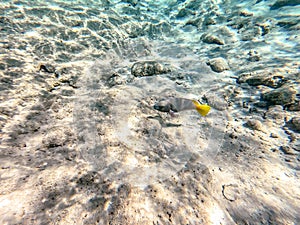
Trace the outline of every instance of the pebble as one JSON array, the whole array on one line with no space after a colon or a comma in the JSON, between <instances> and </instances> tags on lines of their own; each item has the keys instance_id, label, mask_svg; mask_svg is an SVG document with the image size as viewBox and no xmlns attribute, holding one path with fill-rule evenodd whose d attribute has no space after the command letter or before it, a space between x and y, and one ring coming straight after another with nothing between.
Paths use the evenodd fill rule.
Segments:
<instances>
[{"instance_id":1,"label":"pebble","mask_svg":"<svg viewBox=\"0 0 300 225\"><path fill-rule=\"evenodd\" d=\"M250 50L248 53L248 60L251 62L255 62L260 61L261 58L257 51L253 50Z\"/></svg>"},{"instance_id":2,"label":"pebble","mask_svg":"<svg viewBox=\"0 0 300 225\"><path fill-rule=\"evenodd\" d=\"M274 138L278 138L279 137L278 134L274 133L272 133L271 132L270 137Z\"/></svg>"},{"instance_id":3,"label":"pebble","mask_svg":"<svg viewBox=\"0 0 300 225\"><path fill-rule=\"evenodd\" d=\"M264 131L263 125L262 124L259 120L255 119L249 119L246 123L247 126L254 130L263 131Z\"/></svg>"},{"instance_id":4,"label":"pebble","mask_svg":"<svg viewBox=\"0 0 300 225\"><path fill-rule=\"evenodd\" d=\"M211 34L203 34L200 39L204 42L210 44L214 44L223 45L225 44L223 40L216 36Z\"/></svg>"},{"instance_id":5,"label":"pebble","mask_svg":"<svg viewBox=\"0 0 300 225\"><path fill-rule=\"evenodd\" d=\"M41 71L49 73L55 73L55 69L56 71L55 67L49 64L40 64L39 67L39 71Z\"/></svg>"},{"instance_id":6,"label":"pebble","mask_svg":"<svg viewBox=\"0 0 300 225\"><path fill-rule=\"evenodd\" d=\"M220 58L215 58L208 61L207 64L208 65L209 65L214 72L218 72L219 73L230 69L228 64L226 60L224 58L218 57Z\"/></svg>"},{"instance_id":7,"label":"pebble","mask_svg":"<svg viewBox=\"0 0 300 225\"><path fill-rule=\"evenodd\" d=\"M292 125L294 126L296 130L300 131L300 117L293 117L291 120Z\"/></svg>"},{"instance_id":8,"label":"pebble","mask_svg":"<svg viewBox=\"0 0 300 225\"><path fill-rule=\"evenodd\" d=\"M296 155L295 151L289 146L281 146L280 149L283 153L290 155Z\"/></svg>"},{"instance_id":9,"label":"pebble","mask_svg":"<svg viewBox=\"0 0 300 225\"><path fill-rule=\"evenodd\" d=\"M169 68L161 63L154 61L145 61L143 62L138 62L134 63L131 69L131 74L135 76L136 77L150 76L168 73L169 72L171 72L170 68Z\"/></svg>"}]
</instances>

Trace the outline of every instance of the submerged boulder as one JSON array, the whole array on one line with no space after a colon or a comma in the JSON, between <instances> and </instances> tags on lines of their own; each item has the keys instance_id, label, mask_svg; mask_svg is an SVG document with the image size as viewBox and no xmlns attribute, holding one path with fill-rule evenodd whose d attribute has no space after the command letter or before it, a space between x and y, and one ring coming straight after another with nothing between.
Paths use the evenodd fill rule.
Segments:
<instances>
[{"instance_id":1,"label":"submerged boulder","mask_svg":"<svg viewBox=\"0 0 300 225\"><path fill-rule=\"evenodd\" d=\"M269 105L285 105L292 104L295 102L296 98L296 93L297 93L293 86L288 85L284 85L284 86L262 94L261 96L262 100L267 101Z\"/></svg>"},{"instance_id":2,"label":"submerged boulder","mask_svg":"<svg viewBox=\"0 0 300 225\"><path fill-rule=\"evenodd\" d=\"M262 85L274 88L277 88L281 86L285 83L286 80L284 76L280 74L274 73L271 71L257 71L259 72L244 73L240 75L237 81L237 83L241 84L242 83L246 83L250 85L251 86L255 86Z\"/></svg>"}]
</instances>

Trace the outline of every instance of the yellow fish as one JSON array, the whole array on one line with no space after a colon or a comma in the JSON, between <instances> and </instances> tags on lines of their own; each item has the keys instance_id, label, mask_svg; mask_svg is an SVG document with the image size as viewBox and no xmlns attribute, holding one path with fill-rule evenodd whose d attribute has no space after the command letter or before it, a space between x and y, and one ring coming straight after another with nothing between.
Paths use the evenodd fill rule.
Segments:
<instances>
[{"instance_id":1,"label":"yellow fish","mask_svg":"<svg viewBox=\"0 0 300 225\"><path fill-rule=\"evenodd\" d=\"M174 112L178 112L186 110L197 110L197 112L203 116L206 116L210 110L210 106L201 104L197 101L183 98L168 98L170 99L165 99L160 101L154 105L154 109L155 109L162 112L167 112L171 114L172 115L174 115Z\"/></svg>"}]
</instances>

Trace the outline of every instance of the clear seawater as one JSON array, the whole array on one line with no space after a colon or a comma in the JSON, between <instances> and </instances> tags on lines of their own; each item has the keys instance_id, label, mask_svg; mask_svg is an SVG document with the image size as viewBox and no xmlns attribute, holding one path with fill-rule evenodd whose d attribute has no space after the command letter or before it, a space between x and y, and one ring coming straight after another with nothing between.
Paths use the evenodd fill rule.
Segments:
<instances>
[{"instance_id":1,"label":"clear seawater","mask_svg":"<svg viewBox=\"0 0 300 225\"><path fill-rule=\"evenodd\" d=\"M12 106L11 110L28 106L33 111L39 110L37 104L39 98L29 92L20 103L13 103L15 99L22 98L13 89L27 89L20 84L28 82L32 84L32 93L38 92L41 97L49 90L49 83L43 81L58 76L68 76L63 73L50 77L37 76L39 65L51 65L57 68L68 68L73 77L75 89L69 95L59 89L54 83L49 96L68 96L74 102L70 114L66 115L63 106L57 106L62 108L61 121L71 124L76 132L76 143L73 147L80 152L79 157L95 171L117 183L129 183L134 186L143 187L166 179L180 171L195 154L200 156L206 166L214 164L214 160L220 152L226 133L227 123L234 121L243 127L243 116L250 116L243 106L244 102L252 106L261 101L262 91L270 91L273 87L259 87L236 83L237 77L247 73L282 73L286 82L291 84L297 93L295 101L299 103L299 70L300 48L300 3L296 0L285 5L276 4L274 0L192 0L188 1L161 0L155 1L145 0L141 1L135 0L119 1L115 0L91 1L10 1L2 0L0 4L0 72L3 85L0 91L1 100L4 106ZM193 99L212 106L212 110L207 118L202 118L195 112L180 113L179 118L172 118L166 114L159 114L151 108L157 100L169 97L177 97ZM138 61L156 61L172 69L170 73L138 78L131 76L131 66ZM211 59L223 57L231 68L220 73L214 72L208 64ZM204 35L215 36L224 43L208 43L203 40ZM121 82L110 86L106 83L115 74ZM268 109L260 108L255 116L264 117L263 112ZM300 112L296 110L288 113L291 118ZM59 120L53 119L54 125L61 125ZM70 84L70 80L64 81L58 82ZM298 170L300 166L294 165L293 169ZM6 127L4 121L0 127Z\"/></svg>"}]
</instances>

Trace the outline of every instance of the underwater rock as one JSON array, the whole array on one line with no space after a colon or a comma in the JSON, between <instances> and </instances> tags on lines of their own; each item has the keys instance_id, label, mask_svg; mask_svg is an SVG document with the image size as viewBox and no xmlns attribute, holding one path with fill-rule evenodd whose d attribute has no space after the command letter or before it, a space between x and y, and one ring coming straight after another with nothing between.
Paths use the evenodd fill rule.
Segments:
<instances>
[{"instance_id":1,"label":"underwater rock","mask_svg":"<svg viewBox=\"0 0 300 225\"><path fill-rule=\"evenodd\" d=\"M109 77L106 83L109 87L113 87L113 86L125 84L127 82L117 73L115 73Z\"/></svg>"},{"instance_id":2,"label":"underwater rock","mask_svg":"<svg viewBox=\"0 0 300 225\"><path fill-rule=\"evenodd\" d=\"M195 18L197 19L192 19L187 21L185 25L191 25L196 27L199 28L202 23L202 22L201 18Z\"/></svg>"},{"instance_id":3,"label":"underwater rock","mask_svg":"<svg viewBox=\"0 0 300 225\"><path fill-rule=\"evenodd\" d=\"M212 70L219 73L230 69L228 64L226 60L224 58L218 57L220 58L215 58L208 61L207 64L208 65L210 66Z\"/></svg>"},{"instance_id":4,"label":"underwater rock","mask_svg":"<svg viewBox=\"0 0 300 225\"><path fill-rule=\"evenodd\" d=\"M39 67L39 71L41 71L49 73L54 73L55 71L55 67L49 64L40 64Z\"/></svg>"},{"instance_id":5,"label":"underwater rock","mask_svg":"<svg viewBox=\"0 0 300 225\"><path fill-rule=\"evenodd\" d=\"M297 154L292 148L292 147L285 145L287 146L281 146L280 149L284 154L291 155L296 155Z\"/></svg>"},{"instance_id":6,"label":"underwater rock","mask_svg":"<svg viewBox=\"0 0 300 225\"><path fill-rule=\"evenodd\" d=\"M243 29L242 28L241 35L242 33L241 38L241 40L244 41L250 41L254 39L256 37L262 36L263 32L262 33L262 28L258 26L252 26L254 27L250 27Z\"/></svg>"},{"instance_id":7,"label":"underwater rock","mask_svg":"<svg viewBox=\"0 0 300 225\"><path fill-rule=\"evenodd\" d=\"M201 40L206 43L210 44L214 44L223 45L225 44L223 40L218 37L214 35L205 33L205 34L202 35L200 39Z\"/></svg>"},{"instance_id":8,"label":"underwater rock","mask_svg":"<svg viewBox=\"0 0 300 225\"><path fill-rule=\"evenodd\" d=\"M300 111L300 101L298 100L296 100L295 103L292 104L287 107L289 111Z\"/></svg>"},{"instance_id":9,"label":"underwater rock","mask_svg":"<svg viewBox=\"0 0 300 225\"><path fill-rule=\"evenodd\" d=\"M248 17L254 16L252 15L254 14L248 11L244 10L239 13L241 15L239 16Z\"/></svg>"},{"instance_id":10,"label":"underwater rock","mask_svg":"<svg viewBox=\"0 0 300 225\"><path fill-rule=\"evenodd\" d=\"M260 56L257 51L253 50L250 50L248 53L248 60L251 62L255 62L260 61Z\"/></svg>"},{"instance_id":11,"label":"underwater rock","mask_svg":"<svg viewBox=\"0 0 300 225\"><path fill-rule=\"evenodd\" d=\"M300 0L278 0L271 6L270 10L274 10L278 9L282 7L289 6L293 6L300 5Z\"/></svg>"},{"instance_id":12,"label":"underwater rock","mask_svg":"<svg viewBox=\"0 0 300 225\"><path fill-rule=\"evenodd\" d=\"M158 62L154 61L146 61L142 62L138 62L134 63L131 69L131 74L135 76L135 77L150 76L168 73L169 72L171 72L170 68Z\"/></svg>"},{"instance_id":13,"label":"underwater rock","mask_svg":"<svg viewBox=\"0 0 300 225\"><path fill-rule=\"evenodd\" d=\"M283 85L285 81L285 79L283 75L274 73L271 71L258 71L256 72L244 73L240 75L238 79L237 78L237 83L241 84L242 83L246 83L250 85L250 86L254 86L263 85L268 87L277 88Z\"/></svg>"},{"instance_id":14,"label":"underwater rock","mask_svg":"<svg viewBox=\"0 0 300 225\"><path fill-rule=\"evenodd\" d=\"M300 117L294 117L291 119L291 123L297 131L300 131Z\"/></svg>"},{"instance_id":15,"label":"underwater rock","mask_svg":"<svg viewBox=\"0 0 300 225\"><path fill-rule=\"evenodd\" d=\"M209 16L210 17L205 18L204 23L203 21L204 25L208 25L206 26L211 25L215 25L217 23L215 19Z\"/></svg>"},{"instance_id":16,"label":"underwater rock","mask_svg":"<svg viewBox=\"0 0 300 225\"><path fill-rule=\"evenodd\" d=\"M207 103L207 104L215 109L222 111L227 109L228 107L228 102L222 97L221 96L216 94L217 93L206 93L203 97L203 98Z\"/></svg>"},{"instance_id":17,"label":"underwater rock","mask_svg":"<svg viewBox=\"0 0 300 225\"><path fill-rule=\"evenodd\" d=\"M185 17L189 15L192 15L193 13L193 11L185 8L184 8L180 10L179 10L178 14L176 16L177 19L180 19Z\"/></svg>"},{"instance_id":18,"label":"underwater rock","mask_svg":"<svg viewBox=\"0 0 300 225\"><path fill-rule=\"evenodd\" d=\"M276 89L262 94L261 96L262 100L267 101L269 105L283 105L283 106L294 103L296 98L296 90L291 86L286 85Z\"/></svg>"},{"instance_id":19,"label":"underwater rock","mask_svg":"<svg viewBox=\"0 0 300 225\"><path fill-rule=\"evenodd\" d=\"M284 125L285 121L284 120L286 113L283 109L283 107L279 105L275 105L275 106L270 107L266 113L265 111L264 118L269 119L278 124Z\"/></svg>"},{"instance_id":20,"label":"underwater rock","mask_svg":"<svg viewBox=\"0 0 300 225\"><path fill-rule=\"evenodd\" d=\"M246 125L250 128L254 130L262 131L266 131L265 130L262 124L259 120L255 119L249 119L246 123Z\"/></svg>"}]
</instances>

